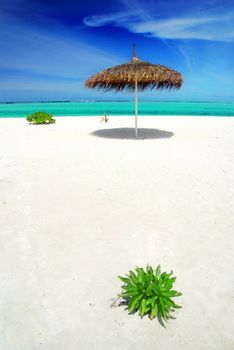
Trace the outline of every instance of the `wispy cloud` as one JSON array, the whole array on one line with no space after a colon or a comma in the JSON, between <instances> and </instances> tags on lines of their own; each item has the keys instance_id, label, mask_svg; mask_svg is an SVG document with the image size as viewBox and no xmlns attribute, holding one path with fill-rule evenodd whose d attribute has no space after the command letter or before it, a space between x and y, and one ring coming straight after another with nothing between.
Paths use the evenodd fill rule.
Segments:
<instances>
[{"instance_id":1,"label":"wispy cloud","mask_svg":"<svg viewBox=\"0 0 234 350\"><path fill-rule=\"evenodd\" d=\"M148 35L156 38L184 40L185 39L205 40L216 41L234 41L234 35L233 23L234 19L234 12L224 13L218 13L209 15L207 11L202 14L192 16L184 14L180 16L161 18L160 19L159 14L155 15L151 13L141 4L140 6L138 1L136 6L133 11L128 8L125 12L112 13L104 15L95 15L84 18L84 24L88 26L98 27L110 24L128 29L130 32Z\"/></svg>"},{"instance_id":2,"label":"wispy cloud","mask_svg":"<svg viewBox=\"0 0 234 350\"><path fill-rule=\"evenodd\" d=\"M94 27L99 27L110 24L110 23L115 24L121 25L121 24L125 25L126 22L131 20L135 18L136 14L136 12L122 11L124 12L118 12L109 14L101 15L96 15L88 16L83 19L83 23L87 26Z\"/></svg>"},{"instance_id":3,"label":"wispy cloud","mask_svg":"<svg viewBox=\"0 0 234 350\"><path fill-rule=\"evenodd\" d=\"M201 18L193 17L169 18L170 19L156 20L151 22L145 23L136 23L129 26L130 30L136 33L150 34L154 37L157 37L167 39L194 39L218 41L227 41L234 40L234 33L232 24L234 19L234 14L230 15L218 15L210 17L205 16Z\"/></svg>"},{"instance_id":4,"label":"wispy cloud","mask_svg":"<svg viewBox=\"0 0 234 350\"><path fill-rule=\"evenodd\" d=\"M193 70L193 57L188 53L191 51L185 48L181 45L176 45L178 51L182 56L187 67L190 72L194 71Z\"/></svg>"},{"instance_id":5,"label":"wispy cloud","mask_svg":"<svg viewBox=\"0 0 234 350\"><path fill-rule=\"evenodd\" d=\"M19 70L26 72L37 74L48 74L51 76L63 78L63 77L70 78L75 77L84 79L90 74L94 73L98 70L117 64L122 59L110 53L106 52L99 48L88 44L80 39L75 39L68 35L64 31L57 29L56 33L50 30L43 30L17 21L16 19L5 16L0 17L0 68Z\"/></svg>"}]
</instances>

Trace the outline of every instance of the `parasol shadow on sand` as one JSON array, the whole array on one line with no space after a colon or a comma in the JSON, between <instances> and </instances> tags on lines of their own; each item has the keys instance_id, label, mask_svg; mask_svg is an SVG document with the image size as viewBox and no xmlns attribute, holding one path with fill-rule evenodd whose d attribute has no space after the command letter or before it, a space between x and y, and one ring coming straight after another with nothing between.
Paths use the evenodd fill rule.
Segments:
<instances>
[{"instance_id":1,"label":"parasol shadow on sand","mask_svg":"<svg viewBox=\"0 0 234 350\"><path fill-rule=\"evenodd\" d=\"M150 128L141 128L138 130L138 134L137 139L134 135L133 128L114 128L110 129L103 129L97 130L91 133L91 135L99 137L107 138L112 139L131 139L138 140L153 139L170 138L175 135L174 134L173 132Z\"/></svg>"},{"instance_id":2,"label":"parasol shadow on sand","mask_svg":"<svg viewBox=\"0 0 234 350\"><path fill-rule=\"evenodd\" d=\"M124 90L135 92L135 137L138 137L138 128L137 124L138 112L138 91L144 91L147 89L167 90L178 89L182 86L183 82L182 76L179 72L159 64L153 64L139 60L136 54L135 44L134 46L134 57L129 63L116 66L102 71L91 77L85 82L85 86L89 88L94 88L101 89L105 91L109 91L113 90L117 92Z\"/></svg>"}]
</instances>

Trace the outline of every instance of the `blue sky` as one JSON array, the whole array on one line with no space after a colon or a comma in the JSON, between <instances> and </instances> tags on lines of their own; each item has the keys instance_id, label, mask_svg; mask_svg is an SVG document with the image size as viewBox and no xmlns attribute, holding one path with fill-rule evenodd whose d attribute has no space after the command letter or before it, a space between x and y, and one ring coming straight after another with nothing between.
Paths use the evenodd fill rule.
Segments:
<instances>
[{"instance_id":1,"label":"blue sky","mask_svg":"<svg viewBox=\"0 0 234 350\"><path fill-rule=\"evenodd\" d=\"M144 100L194 100L217 101L234 101L234 0L144 0L66 1L56 0L0 0L0 101L64 100L113 99L131 99L130 93L105 93L93 90L89 90L84 87L84 80L102 69L130 61L132 57L132 44L136 43L138 57L143 60L166 65L181 72L184 78L184 84L180 91L164 92L153 91L144 93L139 97Z\"/></svg>"}]
</instances>

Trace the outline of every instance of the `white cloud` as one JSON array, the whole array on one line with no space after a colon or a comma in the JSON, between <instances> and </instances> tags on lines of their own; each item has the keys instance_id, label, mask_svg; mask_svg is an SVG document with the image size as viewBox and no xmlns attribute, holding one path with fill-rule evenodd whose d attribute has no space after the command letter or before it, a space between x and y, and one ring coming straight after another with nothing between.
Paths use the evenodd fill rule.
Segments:
<instances>
[{"instance_id":1,"label":"white cloud","mask_svg":"<svg viewBox=\"0 0 234 350\"><path fill-rule=\"evenodd\" d=\"M130 32L143 34L153 36L151 37L166 39L176 39L180 40L189 39L193 39L217 41L234 41L234 31L233 27L234 17L234 13L214 14L210 15L205 12L201 15L194 16L188 15L166 18L165 19L159 18L151 13L147 13L146 8L140 7L138 2L138 6L132 11L128 10L124 12L121 12L104 15L96 15L84 18L84 23L88 26L98 27L110 24L128 29Z\"/></svg>"},{"instance_id":2,"label":"white cloud","mask_svg":"<svg viewBox=\"0 0 234 350\"><path fill-rule=\"evenodd\" d=\"M208 40L229 41L234 39L234 33L232 29L231 23L231 19L234 20L234 15L229 16L225 15L216 15L218 16L206 17L195 17L173 18L162 20L156 20L151 22L145 23L143 22L134 24L129 26L128 29L136 33L150 34L154 37L157 37L167 39L193 39Z\"/></svg>"},{"instance_id":3,"label":"white cloud","mask_svg":"<svg viewBox=\"0 0 234 350\"><path fill-rule=\"evenodd\" d=\"M127 11L123 12L118 12L111 14L102 15L98 15L88 16L83 19L83 23L87 26L94 27L99 27L112 23L118 23L120 26L121 22L123 24L127 22L125 21L130 21L133 16L134 18L134 13L126 12Z\"/></svg>"}]
</instances>

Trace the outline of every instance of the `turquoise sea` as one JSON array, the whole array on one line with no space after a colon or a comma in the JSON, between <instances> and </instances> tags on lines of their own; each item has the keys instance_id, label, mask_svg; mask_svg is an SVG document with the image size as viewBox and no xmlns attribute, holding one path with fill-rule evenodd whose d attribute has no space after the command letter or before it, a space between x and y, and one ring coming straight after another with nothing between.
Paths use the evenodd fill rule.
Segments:
<instances>
[{"instance_id":1,"label":"turquoise sea","mask_svg":"<svg viewBox=\"0 0 234 350\"><path fill-rule=\"evenodd\" d=\"M53 114L56 116L100 116L104 114L116 116L133 115L134 113L134 102L105 102L44 102L22 103L0 103L0 118L7 117L5 118L18 117L25 117L29 114L38 111L45 111ZM139 115L150 115L154 116L157 115L169 115L174 116L178 115L197 116L234 116L234 103L231 102L227 103L201 102L139 102Z\"/></svg>"}]
</instances>

